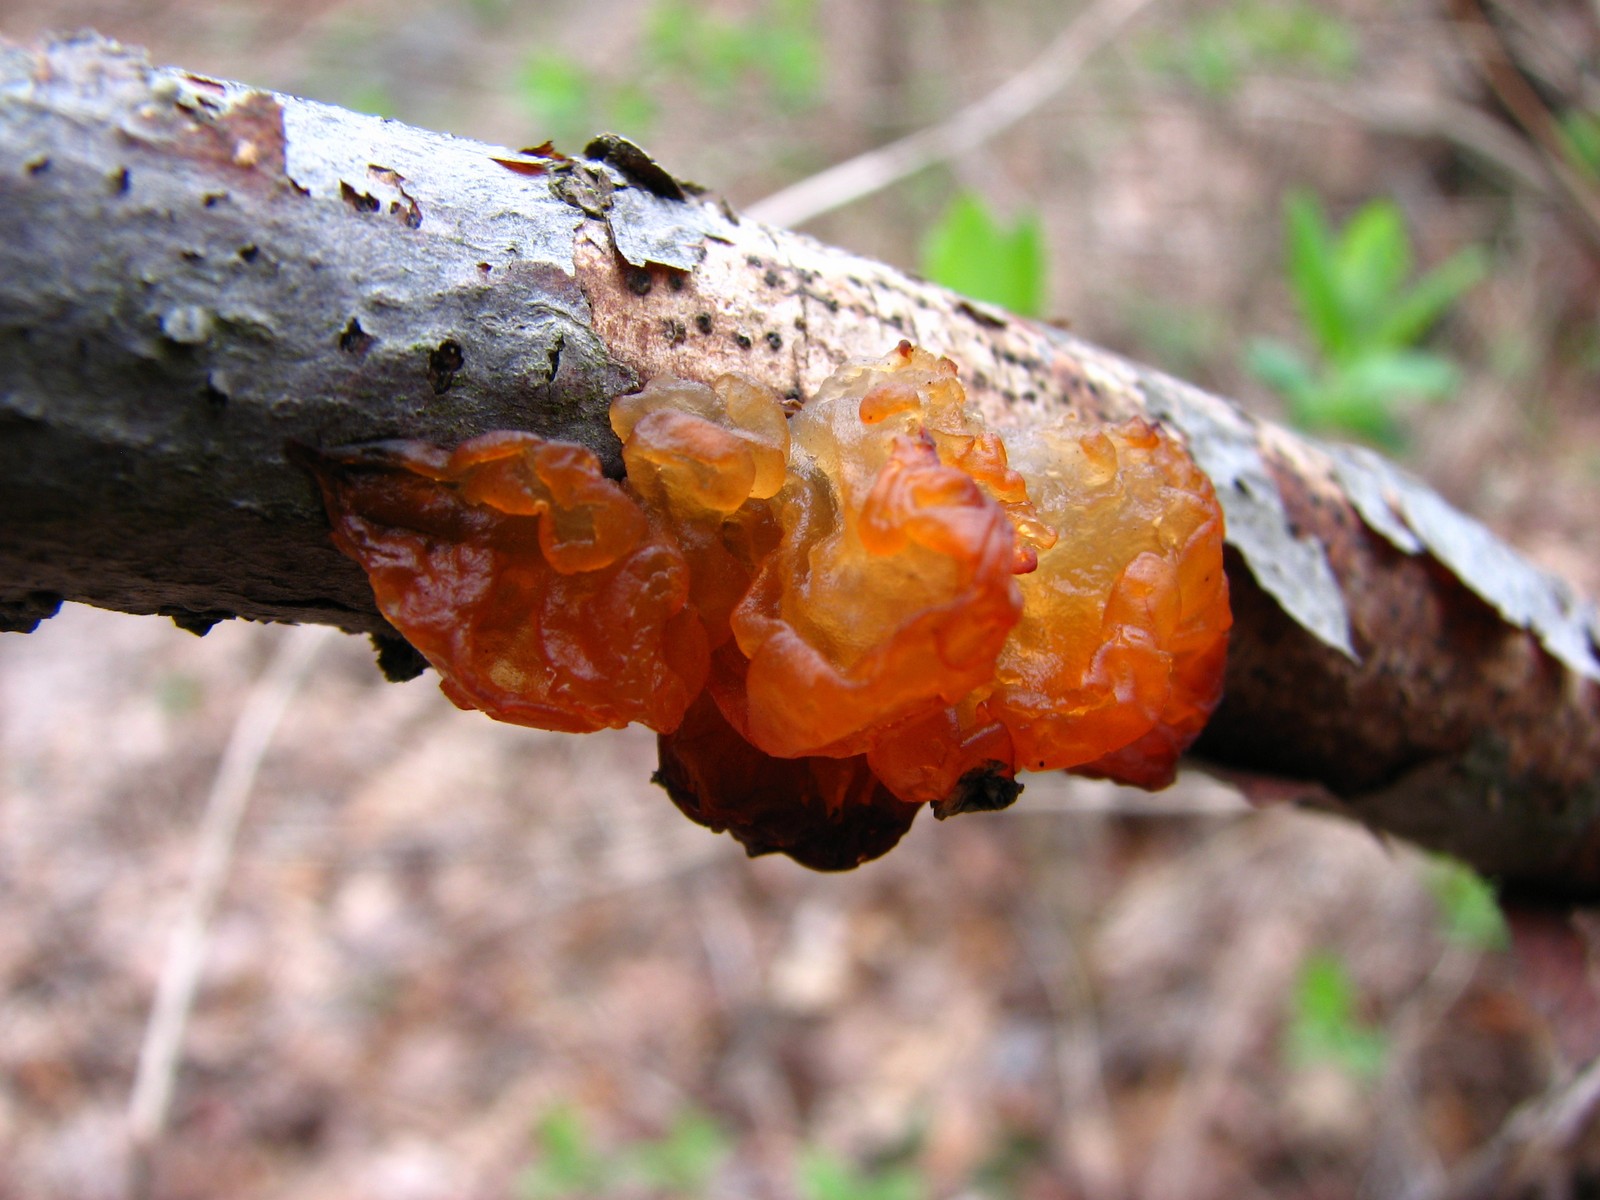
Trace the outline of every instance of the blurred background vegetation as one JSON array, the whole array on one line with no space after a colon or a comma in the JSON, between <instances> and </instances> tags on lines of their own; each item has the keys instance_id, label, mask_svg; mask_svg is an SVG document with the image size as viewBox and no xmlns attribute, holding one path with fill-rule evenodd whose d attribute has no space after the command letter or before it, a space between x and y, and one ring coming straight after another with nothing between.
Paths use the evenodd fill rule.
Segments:
<instances>
[{"instance_id":1,"label":"blurred background vegetation","mask_svg":"<svg viewBox=\"0 0 1600 1200\"><path fill-rule=\"evenodd\" d=\"M651 740L634 732L576 740L507 729L450 709L427 680L389 687L354 641L326 650L268 758L219 918L181 1073L173 1126L145 1192L158 1197L765 1197L831 1200L1388 1196L1433 1185L1570 1064L1515 980L1493 899L1471 874L1324 819L1244 808L1231 791L1194 773L1157 798L1069 780L1036 780L1013 812L919 827L890 858L843 879L758 861L681 822L648 786ZM1372 441L1592 594L1600 589L1600 13L1586 0L1156 0L1032 115L898 184L810 220L806 231L1076 332L1317 432ZM169 62L515 147L618 131L740 206L951 115L1015 75L1084 11L1044 0L324 0L4 0L0 36L95 27ZM12 918L0 937L0 1198L128 1196L122 1109L210 773L279 631L234 625L198 642L162 623L72 609L31 636L0 641L0 888Z\"/></svg>"}]
</instances>

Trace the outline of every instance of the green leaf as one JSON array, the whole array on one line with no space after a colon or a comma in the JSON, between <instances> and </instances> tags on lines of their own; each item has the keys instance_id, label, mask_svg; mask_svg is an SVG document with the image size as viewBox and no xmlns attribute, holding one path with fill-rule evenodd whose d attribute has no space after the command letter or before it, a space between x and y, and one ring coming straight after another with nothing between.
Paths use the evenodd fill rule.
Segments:
<instances>
[{"instance_id":1,"label":"green leaf","mask_svg":"<svg viewBox=\"0 0 1600 1200\"><path fill-rule=\"evenodd\" d=\"M1408 399L1441 400L1453 394L1460 384L1459 372L1453 363L1442 356L1422 351L1397 351L1366 354L1345 371L1346 386L1353 392L1370 398L1373 404L1388 409L1396 406L1396 402Z\"/></svg>"},{"instance_id":2,"label":"green leaf","mask_svg":"<svg viewBox=\"0 0 1600 1200\"><path fill-rule=\"evenodd\" d=\"M609 116L605 123L607 128L638 142L644 140L657 117L658 107L650 91L636 83L631 82L617 86L612 92L606 106Z\"/></svg>"},{"instance_id":3,"label":"green leaf","mask_svg":"<svg viewBox=\"0 0 1600 1200\"><path fill-rule=\"evenodd\" d=\"M1452 304L1484 278L1488 271L1487 256L1481 247L1467 247L1430 272L1401 297L1394 301L1378 325L1374 338L1375 344L1390 347L1410 346L1421 340Z\"/></svg>"},{"instance_id":4,"label":"green leaf","mask_svg":"<svg viewBox=\"0 0 1600 1200\"><path fill-rule=\"evenodd\" d=\"M1438 909L1443 933L1449 940L1483 951L1502 949L1509 944L1509 931L1492 887L1468 866L1444 855L1429 856L1423 877Z\"/></svg>"},{"instance_id":5,"label":"green leaf","mask_svg":"<svg viewBox=\"0 0 1600 1200\"><path fill-rule=\"evenodd\" d=\"M1410 244L1399 208L1392 201L1376 200L1365 205L1346 223L1335 253L1336 284L1342 308L1355 328L1369 328L1379 319L1392 295L1403 286L1412 269Z\"/></svg>"},{"instance_id":6,"label":"green leaf","mask_svg":"<svg viewBox=\"0 0 1600 1200\"><path fill-rule=\"evenodd\" d=\"M547 138L568 146L582 143L593 132L595 84L586 70L558 55L541 53L531 56L525 63L517 81L519 96L537 127L537 136L528 140L536 141Z\"/></svg>"},{"instance_id":7,"label":"green leaf","mask_svg":"<svg viewBox=\"0 0 1600 1200\"><path fill-rule=\"evenodd\" d=\"M573 1109L563 1106L546 1114L535 1129L536 1161L519 1176L517 1187L520 1200L591 1200L611 1188L611 1164L592 1149L581 1115Z\"/></svg>"},{"instance_id":8,"label":"green leaf","mask_svg":"<svg viewBox=\"0 0 1600 1200\"><path fill-rule=\"evenodd\" d=\"M1404 438L1397 416L1411 401L1444 399L1453 393L1460 381L1455 365L1443 357L1418 351L1378 352L1365 353L1348 365L1330 364L1307 387L1286 394L1294 421L1305 428L1333 430L1362 437L1390 449L1401 449Z\"/></svg>"},{"instance_id":9,"label":"green leaf","mask_svg":"<svg viewBox=\"0 0 1600 1200\"><path fill-rule=\"evenodd\" d=\"M646 15L644 44L647 56L654 65L673 70L693 69L696 43L700 40L700 28L705 19L700 9L684 0L657 0Z\"/></svg>"},{"instance_id":10,"label":"green leaf","mask_svg":"<svg viewBox=\"0 0 1600 1200\"><path fill-rule=\"evenodd\" d=\"M1175 32L1151 36L1142 56L1159 71L1185 76L1195 87L1216 97L1231 94L1246 76L1267 71L1298 71L1328 75L1347 74L1357 61L1357 45L1353 27L1345 19L1304 0L1237 0L1230 4L1213 7Z\"/></svg>"},{"instance_id":11,"label":"green leaf","mask_svg":"<svg viewBox=\"0 0 1600 1200\"><path fill-rule=\"evenodd\" d=\"M1301 315L1318 349L1326 356L1337 358L1347 353L1354 343L1355 331L1350 316L1343 307L1334 265L1335 253L1321 203L1307 193L1293 193L1287 198L1285 210L1289 280Z\"/></svg>"},{"instance_id":12,"label":"green leaf","mask_svg":"<svg viewBox=\"0 0 1600 1200\"><path fill-rule=\"evenodd\" d=\"M757 41L758 57L770 91L781 108L787 111L797 111L813 105L821 92L823 73L822 46L814 33L803 35L791 30L775 29Z\"/></svg>"},{"instance_id":13,"label":"green leaf","mask_svg":"<svg viewBox=\"0 0 1600 1200\"><path fill-rule=\"evenodd\" d=\"M1249 344L1246 351L1246 366L1248 370L1292 405L1302 403L1316 383L1310 369L1301 355L1285 343L1271 339L1257 339Z\"/></svg>"},{"instance_id":14,"label":"green leaf","mask_svg":"<svg viewBox=\"0 0 1600 1200\"><path fill-rule=\"evenodd\" d=\"M1348 73L1357 63L1358 49L1354 29L1346 18L1309 3L1263 3L1257 2L1236 4L1235 8L1243 39L1249 47L1252 56L1264 66L1302 67L1321 74L1335 75Z\"/></svg>"},{"instance_id":15,"label":"green leaf","mask_svg":"<svg viewBox=\"0 0 1600 1200\"><path fill-rule=\"evenodd\" d=\"M972 298L994 304L1024 316L1041 316L1044 305L1046 260L1042 229L1036 214L1025 215L1009 228L1002 228L977 196L963 192L953 201L925 239L922 257L922 272L928 279Z\"/></svg>"},{"instance_id":16,"label":"green leaf","mask_svg":"<svg viewBox=\"0 0 1600 1200\"><path fill-rule=\"evenodd\" d=\"M1355 989L1342 959L1328 952L1320 952L1310 955L1302 966L1291 1001L1292 1010L1288 1034L1288 1050L1292 1062L1298 1066L1332 1065L1360 1079L1371 1080L1381 1074L1389 1048L1382 1032L1362 1023L1356 1015Z\"/></svg>"},{"instance_id":17,"label":"green leaf","mask_svg":"<svg viewBox=\"0 0 1600 1200\"><path fill-rule=\"evenodd\" d=\"M1327 365L1305 390L1286 396L1292 421L1300 427L1316 430L1331 430L1345 435L1358 437L1390 449L1398 449L1403 440L1389 397L1354 385L1347 370L1336 365Z\"/></svg>"},{"instance_id":18,"label":"green leaf","mask_svg":"<svg viewBox=\"0 0 1600 1200\"><path fill-rule=\"evenodd\" d=\"M711 1179L731 1151L730 1139L716 1122L703 1114L691 1111L680 1115L666 1135L656 1141L646 1142L634 1147L627 1157L628 1174L652 1188L687 1197L698 1197L704 1194Z\"/></svg>"},{"instance_id":19,"label":"green leaf","mask_svg":"<svg viewBox=\"0 0 1600 1200\"><path fill-rule=\"evenodd\" d=\"M1558 124L1558 136L1565 156L1573 167L1590 179L1600 181L1600 113L1575 108L1561 115Z\"/></svg>"},{"instance_id":20,"label":"green leaf","mask_svg":"<svg viewBox=\"0 0 1600 1200\"><path fill-rule=\"evenodd\" d=\"M871 1175L858 1172L843 1161L821 1150L807 1150L802 1155L798 1170L798 1191L803 1200L923 1200L927 1192L915 1172L903 1167Z\"/></svg>"},{"instance_id":21,"label":"green leaf","mask_svg":"<svg viewBox=\"0 0 1600 1200\"><path fill-rule=\"evenodd\" d=\"M1182 63L1184 72L1193 84L1202 91L1219 98L1231 95L1239 87L1242 55L1238 52L1225 31L1214 28L1202 28L1197 30L1185 49Z\"/></svg>"}]
</instances>

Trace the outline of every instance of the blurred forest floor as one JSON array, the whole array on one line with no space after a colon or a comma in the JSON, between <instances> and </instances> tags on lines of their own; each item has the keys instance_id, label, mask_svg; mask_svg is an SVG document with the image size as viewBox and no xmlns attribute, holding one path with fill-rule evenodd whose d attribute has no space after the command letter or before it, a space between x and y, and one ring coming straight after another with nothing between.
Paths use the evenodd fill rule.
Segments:
<instances>
[{"instance_id":1,"label":"blurred forest floor","mask_svg":"<svg viewBox=\"0 0 1600 1200\"><path fill-rule=\"evenodd\" d=\"M919 824L895 853L848 876L818 876L690 826L650 784L653 738L637 730L578 739L497 725L449 706L430 679L385 685L361 641L326 641L266 754L217 915L177 1078L171 1128L147 1180L149 1197L602 1200L664 1195L818 1200L1388 1197L1433 1184L1571 1067L1518 987L1502 929L1469 876L1342 822L1279 810L1255 811L1199 772L1156 797L1066 778L1037 778L1010 812ZM1159 2L1047 105L1001 138L805 227L819 237L912 269L954 191L971 189L1002 223L1036 217L1050 253L1045 309L1084 335L1282 417L1284 404L1245 365L1260 335L1313 352L1284 260L1283 198L1295 188L1319 196L1336 225L1376 197L1396 203L1420 266L1479 245L1489 269L1425 343L1461 380L1447 402L1393 406L1396 451L1449 497L1591 592L1600 594L1600 228L1585 207L1600 191L1600 15L1590 3L1484 5L1551 126L1518 122L1442 2ZM740 205L951 112L1021 68L1073 15L1043 0L679 0L291 2L3 0L0 36L92 28L150 48L153 58L518 147L615 128ZM163 621L70 608L31 635L0 640L0 1199L128 1197L126 1112L145 1024L195 860L195 832L225 744L285 630L231 623L198 640Z\"/></svg>"}]
</instances>

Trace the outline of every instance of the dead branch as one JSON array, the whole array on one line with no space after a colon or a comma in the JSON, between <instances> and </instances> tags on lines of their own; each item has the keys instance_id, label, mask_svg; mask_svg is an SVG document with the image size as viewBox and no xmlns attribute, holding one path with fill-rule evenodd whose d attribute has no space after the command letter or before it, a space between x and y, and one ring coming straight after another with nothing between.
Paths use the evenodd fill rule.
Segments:
<instances>
[{"instance_id":1,"label":"dead branch","mask_svg":"<svg viewBox=\"0 0 1600 1200\"><path fill-rule=\"evenodd\" d=\"M332 549L314 486L285 459L284 449L410 436L450 444L495 427L583 441L616 468L618 449L603 417L610 398L662 372L703 379L733 370L801 396L847 358L881 355L903 337L953 358L991 421L1148 413L1177 430L1214 481L1227 513L1236 622L1226 700L1197 749L1217 764L1305 783L1293 790L1441 850L1521 887L1572 897L1600 894L1600 679L1594 611L1417 483L1369 453L1322 445L1244 415L1230 404L1050 328L966 301L881 265L748 220L691 193L632 146L602 139L580 159L505 150L147 64L140 54L88 37L35 48L0 46L0 343L5 347L0 420L0 617L25 629L65 597L133 612L164 612L197 631L226 616L322 623L389 636L360 572Z\"/></svg>"}]
</instances>

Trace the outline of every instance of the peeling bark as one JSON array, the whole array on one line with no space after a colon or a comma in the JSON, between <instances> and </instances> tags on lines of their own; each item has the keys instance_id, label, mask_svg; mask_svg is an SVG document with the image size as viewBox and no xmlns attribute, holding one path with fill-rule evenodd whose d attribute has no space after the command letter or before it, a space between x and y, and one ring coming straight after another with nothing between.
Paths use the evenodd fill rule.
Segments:
<instances>
[{"instance_id":1,"label":"peeling bark","mask_svg":"<svg viewBox=\"0 0 1600 1200\"><path fill-rule=\"evenodd\" d=\"M881 355L903 337L955 359L977 405L996 423L1146 413L1177 429L1216 485L1227 513L1236 622L1226 700L1197 749L1219 765L1303 782L1306 797L1460 857L1520 888L1566 896L1600 895L1600 667L1594 611L1402 473L1365 452L1328 447L1252 419L1229 404L1047 326L1017 319L799 235L753 224L686 189L626 142L597 142L586 158L509 151L164 68L112 44L87 37L36 49L0 46L0 428L0 623L24 630L65 597L133 612L161 612L198 631L222 617L324 622L393 639L359 570L332 549L315 488L284 456L291 443L323 446L403 436L450 444L494 428L518 428L582 442L621 467L604 414L609 398L663 372L704 380L734 370L801 397L846 359Z\"/></svg>"}]
</instances>

